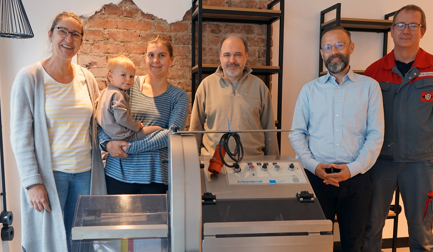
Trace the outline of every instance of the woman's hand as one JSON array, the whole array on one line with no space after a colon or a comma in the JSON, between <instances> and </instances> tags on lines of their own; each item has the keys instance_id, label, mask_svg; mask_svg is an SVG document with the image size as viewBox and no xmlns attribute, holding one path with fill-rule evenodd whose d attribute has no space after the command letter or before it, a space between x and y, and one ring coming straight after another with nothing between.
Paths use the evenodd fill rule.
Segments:
<instances>
[{"instance_id":1,"label":"woman's hand","mask_svg":"<svg viewBox=\"0 0 433 252\"><path fill-rule=\"evenodd\" d=\"M120 158L119 159L128 157L128 154L124 152L123 146L125 148L131 145L131 144L125 141L111 141L107 143L106 148L110 155L116 158Z\"/></svg>"},{"instance_id":2,"label":"woman's hand","mask_svg":"<svg viewBox=\"0 0 433 252\"><path fill-rule=\"evenodd\" d=\"M51 210L50 206L47 192L45 188L42 184L37 184L28 189L28 194L29 200L32 205L38 212L42 212L45 210L49 212L51 212Z\"/></svg>"}]
</instances>

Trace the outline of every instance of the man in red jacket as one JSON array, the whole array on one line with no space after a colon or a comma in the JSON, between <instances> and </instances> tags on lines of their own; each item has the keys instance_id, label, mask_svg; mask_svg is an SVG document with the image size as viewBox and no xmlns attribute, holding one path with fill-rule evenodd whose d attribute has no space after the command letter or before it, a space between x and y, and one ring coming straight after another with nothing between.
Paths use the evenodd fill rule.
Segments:
<instances>
[{"instance_id":1,"label":"man in red jacket","mask_svg":"<svg viewBox=\"0 0 433 252\"><path fill-rule=\"evenodd\" d=\"M364 74L378 80L382 90L385 118L385 137L380 156L372 169L373 194L369 220L364 238L364 251L381 252L382 232L392 199L394 191L398 184L403 201L409 229L409 245L411 251L433 251L433 245L432 224L427 215L432 214L431 210L425 214L427 193L433 191L433 57L418 46L426 31L426 21L425 14L422 9L414 5L406 5L396 12L390 32L394 42L394 50L367 68Z\"/></svg>"}]
</instances>

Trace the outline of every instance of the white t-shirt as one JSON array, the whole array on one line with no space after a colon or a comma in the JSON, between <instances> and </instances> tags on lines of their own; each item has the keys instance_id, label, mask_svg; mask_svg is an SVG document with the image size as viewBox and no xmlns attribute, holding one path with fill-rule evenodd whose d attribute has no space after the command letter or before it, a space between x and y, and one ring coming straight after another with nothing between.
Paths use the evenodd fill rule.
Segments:
<instances>
[{"instance_id":1,"label":"white t-shirt","mask_svg":"<svg viewBox=\"0 0 433 252\"><path fill-rule=\"evenodd\" d=\"M53 170L68 173L77 173L87 171L91 169L91 145L89 129L90 120L93 113L93 109L84 75L78 66L74 64L75 70L75 78L71 83L63 84L56 81L45 71L40 63L39 63L43 73L45 93L45 111L48 131L51 149L51 158Z\"/></svg>"}]
</instances>

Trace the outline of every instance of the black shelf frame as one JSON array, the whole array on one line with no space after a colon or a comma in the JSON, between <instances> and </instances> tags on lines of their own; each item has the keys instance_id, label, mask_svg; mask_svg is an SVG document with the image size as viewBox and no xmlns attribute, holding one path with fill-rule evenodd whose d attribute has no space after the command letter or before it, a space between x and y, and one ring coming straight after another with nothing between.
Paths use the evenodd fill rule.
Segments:
<instances>
[{"instance_id":1,"label":"black shelf frame","mask_svg":"<svg viewBox=\"0 0 433 252\"><path fill-rule=\"evenodd\" d=\"M385 15L383 20L381 19L376 20L372 19L346 19L341 17L341 3L338 3L320 12L320 21L319 38L321 38L322 32L326 29L330 27L337 26L341 26L349 31L362 32L370 32L383 33L383 47L382 56L385 56L387 54L388 46L388 33L392 25L392 21L389 20L390 17L394 16L395 12L390 13ZM335 18L328 22L325 22L325 15L335 10L336 12ZM319 76L324 73L323 64L323 60L319 52ZM319 50L321 47L321 42L319 39Z\"/></svg>"},{"instance_id":2,"label":"black shelf frame","mask_svg":"<svg viewBox=\"0 0 433 252\"><path fill-rule=\"evenodd\" d=\"M253 74L258 75L265 76L265 83L269 88L270 82L270 75L278 74L277 88L278 90L276 128L281 130L282 114L282 94L284 39L284 13L285 5L284 0L275 0L269 3L266 9L251 9L241 8L219 7L213 7L203 6L203 0L192 0L192 6L191 10L192 16L192 46L191 50L192 54L191 76L192 84L192 103L194 102L195 94L198 87L197 82L200 83L203 79L203 74L210 74L216 71L216 67L204 66L202 58L202 53L203 45L202 41L203 37L203 22L243 23L252 24L267 25L266 58L266 66L270 66L271 62L271 43L272 31L271 27L274 22L279 21L279 38L278 69L266 69L258 67L250 66L253 70ZM281 151L281 133L278 131L277 136L280 149ZM273 10L273 7L279 3L280 5L279 11Z\"/></svg>"},{"instance_id":3,"label":"black shelf frame","mask_svg":"<svg viewBox=\"0 0 433 252\"><path fill-rule=\"evenodd\" d=\"M280 14L278 13L262 11L248 11L248 9L240 8L220 8L206 7L202 7L202 21L207 22L227 22L238 23L261 24L265 24L272 23L280 19ZM199 8L197 8L192 15L193 19L197 18L199 12ZM228 19L232 17L234 19Z\"/></svg>"}]
</instances>

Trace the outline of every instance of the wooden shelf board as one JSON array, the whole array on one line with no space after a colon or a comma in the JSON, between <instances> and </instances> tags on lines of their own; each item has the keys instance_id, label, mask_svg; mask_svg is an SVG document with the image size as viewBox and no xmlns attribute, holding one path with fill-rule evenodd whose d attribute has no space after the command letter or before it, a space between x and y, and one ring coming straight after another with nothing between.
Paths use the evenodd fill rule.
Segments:
<instances>
[{"instance_id":1,"label":"wooden shelf board","mask_svg":"<svg viewBox=\"0 0 433 252\"><path fill-rule=\"evenodd\" d=\"M280 10L257 9L243 8L223 7L209 6L203 6L203 10L202 17L208 19L231 20L236 20L255 21L255 22L259 21L268 22L279 18L281 14ZM192 16L194 19L197 15L198 9L197 7Z\"/></svg>"},{"instance_id":2,"label":"wooden shelf board","mask_svg":"<svg viewBox=\"0 0 433 252\"><path fill-rule=\"evenodd\" d=\"M391 210L390 210L388 214L387 218L393 218L397 216L395 212Z\"/></svg>"},{"instance_id":3,"label":"wooden shelf board","mask_svg":"<svg viewBox=\"0 0 433 252\"><path fill-rule=\"evenodd\" d=\"M389 212L387 216L387 219L394 218L396 217L396 214L391 210L389 210ZM337 222L338 221L337 216L338 215L335 215L334 220L335 221Z\"/></svg>"},{"instance_id":4,"label":"wooden shelf board","mask_svg":"<svg viewBox=\"0 0 433 252\"><path fill-rule=\"evenodd\" d=\"M392 20L373 19L369 19L347 18L340 18L341 21L340 25L345 28L348 29L355 29L376 30L380 31L384 30L388 30L391 28L392 24ZM321 25L323 27L336 22L336 18L326 22Z\"/></svg>"}]
</instances>

